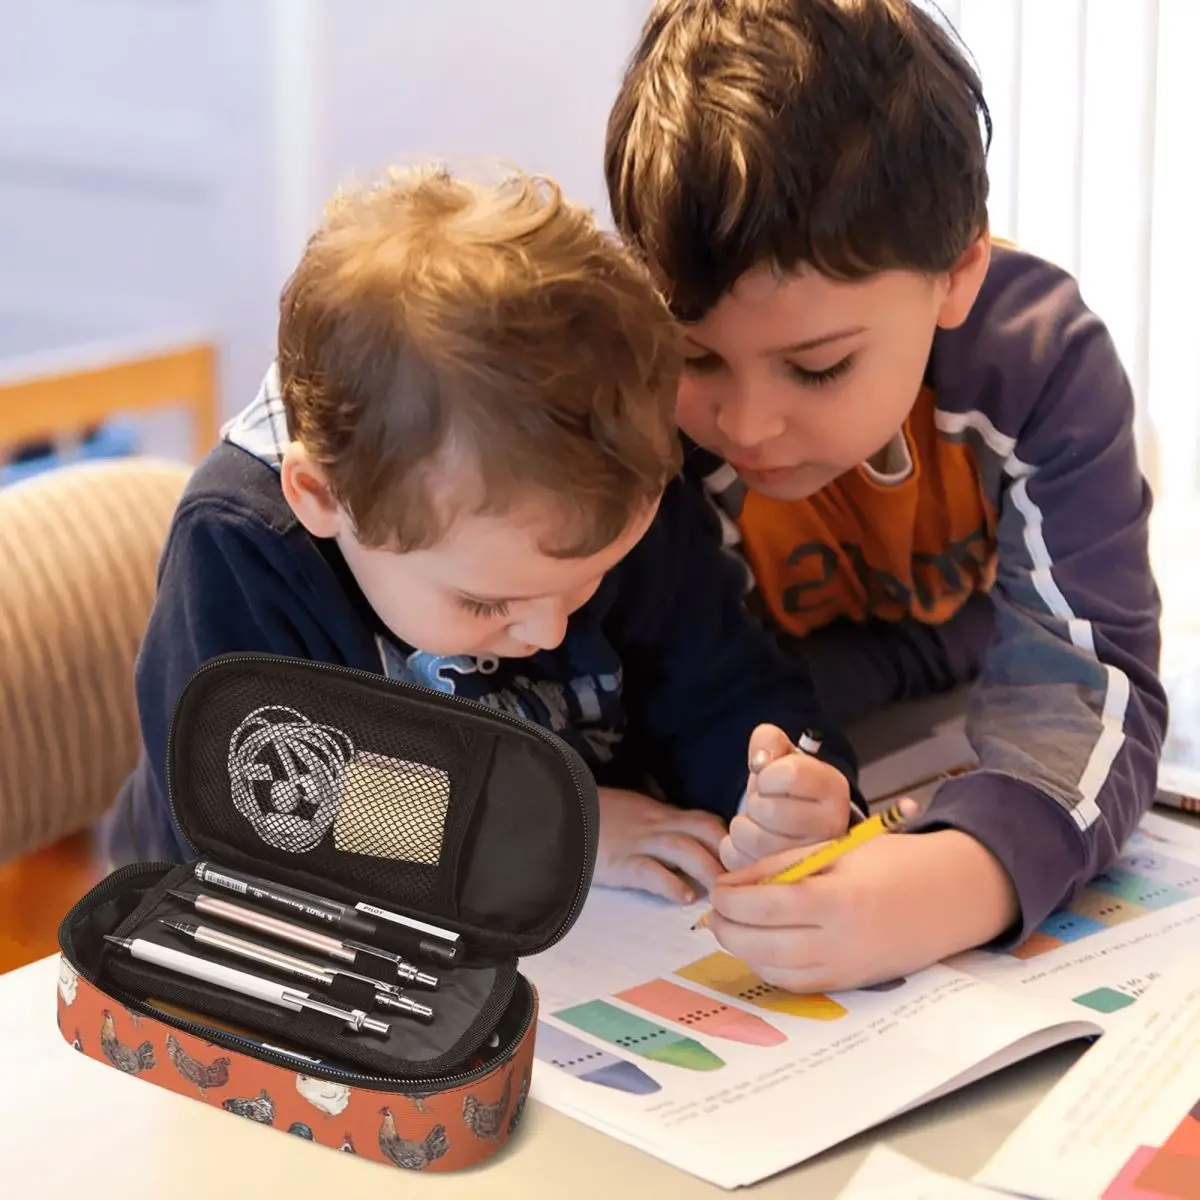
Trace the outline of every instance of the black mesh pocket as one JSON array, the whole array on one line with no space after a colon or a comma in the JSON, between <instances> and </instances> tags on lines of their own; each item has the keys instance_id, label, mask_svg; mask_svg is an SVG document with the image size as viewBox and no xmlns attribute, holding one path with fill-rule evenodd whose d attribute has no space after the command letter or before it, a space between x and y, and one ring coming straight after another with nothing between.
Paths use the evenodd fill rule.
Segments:
<instances>
[{"instance_id":1,"label":"black mesh pocket","mask_svg":"<svg viewBox=\"0 0 1200 1200\"><path fill-rule=\"evenodd\" d=\"M387 696L347 672L300 670L286 660L250 660L243 669L226 660L219 671L197 675L186 694L174 728L170 770L177 817L190 841L210 855L226 846L237 859L251 859L351 887L358 896L392 897L427 912L454 916L453 871L491 758L494 733L461 718L452 724L414 701L398 713L395 695Z\"/></svg>"}]
</instances>

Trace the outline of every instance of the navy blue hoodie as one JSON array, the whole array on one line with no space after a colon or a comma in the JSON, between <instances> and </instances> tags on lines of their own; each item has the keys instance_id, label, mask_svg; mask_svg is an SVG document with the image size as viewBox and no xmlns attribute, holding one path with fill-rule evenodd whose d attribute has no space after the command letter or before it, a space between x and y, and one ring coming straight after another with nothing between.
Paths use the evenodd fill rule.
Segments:
<instances>
[{"instance_id":1,"label":"navy blue hoodie","mask_svg":"<svg viewBox=\"0 0 1200 1200\"><path fill-rule=\"evenodd\" d=\"M671 803L732 817L746 784L748 738L756 725L770 721L796 737L803 729L824 726L809 679L744 610L745 570L721 548L716 518L697 492L678 481L669 486L647 536L603 580L595 595L571 617L563 644L525 659L436 658L395 640L367 604L334 542L314 538L300 525L283 497L278 467L286 440L273 370L258 397L196 471L175 514L159 569L157 595L136 668L136 690L145 751L103 825L102 838L110 863L193 858L170 815L165 788L165 751L172 708L195 668L219 654L238 651L279 654L373 671L508 710L556 732L583 754L600 785L645 789L649 777ZM856 764L846 740L830 731L821 754L854 781Z\"/></svg>"}]
</instances>

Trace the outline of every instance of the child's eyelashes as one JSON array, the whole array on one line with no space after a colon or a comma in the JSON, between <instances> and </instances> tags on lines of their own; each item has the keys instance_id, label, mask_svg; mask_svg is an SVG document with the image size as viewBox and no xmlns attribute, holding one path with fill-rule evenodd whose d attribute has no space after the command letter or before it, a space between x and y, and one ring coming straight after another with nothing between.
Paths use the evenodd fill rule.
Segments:
<instances>
[{"instance_id":1,"label":"child's eyelashes","mask_svg":"<svg viewBox=\"0 0 1200 1200\"><path fill-rule=\"evenodd\" d=\"M683 370L687 373L700 375L713 373L723 365L720 357L714 354L704 354L700 355L685 356L683 363Z\"/></svg>"},{"instance_id":2,"label":"child's eyelashes","mask_svg":"<svg viewBox=\"0 0 1200 1200\"><path fill-rule=\"evenodd\" d=\"M828 384L842 376L853 366L854 355L847 356L828 367L818 370L812 370L791 362L787 364L790 372L798 381L807 386L818 387Z\"/></svg>"},{"instance_id":3,"label":"child's eyelashes","mask_svg":"<svg viewBox=\"0 0 1200 1200\"><path fill-rule=\"evenodd\" d=\"M507 601L484 601L465 596L458 596L458 604L468 612L480 618L493 618L506 616L510 608Z\"/></svg>"},{"instance_id":4,"label":"child's eyelashes","mask_svg":"<svg viewBox=\"0 0 1200 1200\"><path fill-rule=\"evenodd\" d=\"M826 368L814 370L793 362L786 362L786 369L793 378L805 386L819 387L832 382L847 373L854 364L854 355L850 354ZM725 364L721 358L714 354L705 354L685 357L683 366L685 373L695 376L703 376L712 375L724 369Z\"/></svg>"}]
</instances>

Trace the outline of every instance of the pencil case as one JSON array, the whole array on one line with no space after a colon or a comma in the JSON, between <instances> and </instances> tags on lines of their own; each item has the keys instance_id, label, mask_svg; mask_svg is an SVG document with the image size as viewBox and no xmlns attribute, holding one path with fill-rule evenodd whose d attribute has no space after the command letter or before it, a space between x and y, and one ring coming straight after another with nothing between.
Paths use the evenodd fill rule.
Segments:
<instances>
[{"instance_id":1,"label":"pencil case","mask_svg":"<svg viewBox=\"0 0 1200 1200\"><path fill-rule=\"evenodd\" d=\"M115 871L78 901L60 924L59 1026L64 1038L84 1054L130 1075L324 1145L409 1169L456 1170L485 1160L511 1136L521 1118L531 1074L538 997L518 962L564 937L583 905L594 866L598 826L596 785L582 757L554 734L516 716L447 694L354 670L275 656L240 654L213 659L195 672L180 695L170 724L166 771L171 813L198 862L133 864ZM437 991L404 993L435 1010L428 1024L377 1007L374 980L396 987L396 964L361 951L347 968L364 979L341 975L319 990L181 937L174 924L199 923L330 966L312 955L197 914L192 900L199 892L243 905L242 896L214 891L196 880L199 861L344 903L349 911L391 914L456 937L453 962L422 960L412 927L373 917L372 947L411 961L440 980ZM298 1012L174 972L126 952L142 939L300 988L321 1000L387 1022L386 1034L357 1031L340 1018L306 1008ZM430 953L446 944L428 938Z\"/></svg>"}]
</instances>

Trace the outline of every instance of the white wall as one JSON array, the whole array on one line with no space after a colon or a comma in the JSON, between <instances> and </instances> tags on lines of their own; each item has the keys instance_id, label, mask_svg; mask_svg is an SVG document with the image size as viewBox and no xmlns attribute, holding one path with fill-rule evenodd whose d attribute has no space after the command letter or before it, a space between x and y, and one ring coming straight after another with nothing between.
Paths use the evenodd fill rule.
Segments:
<instances>
[{"instance_id":1,"label":"white wall","mask_svg":"<svg viewBox=\"0 0 1200 1200\"><path fill-rule=\"evenodd\" d=\"M373 174L382 164L436 157L505 159L557 176L572 195L607 214L600 167L607 110L646 6L643 0L102 0L5 0L0 5L0 354L57 338L143 327L198 325L212 330L221 347L226 411L233 412L250 398L271 353L276 297L328 193L346 178Z\"/></svg>"},{"instance_id":2,"label":"white wall","mask_svg":"<svg viewBox=\"0 0 1200 1200\"><path fill-rule=\"evenodd\" d=\"M0 7L0 352L39 347L27 343L117 328L132 318L152 312L169 321L193 318L211 298L211 275L202 249L210 233L213 192L209 121L211 64L215 49L211 22L203 4L146 0L11 0ZM157 44L191 48L188 57L169 59L154 52Z\"/></svg>"}]
</instances>

